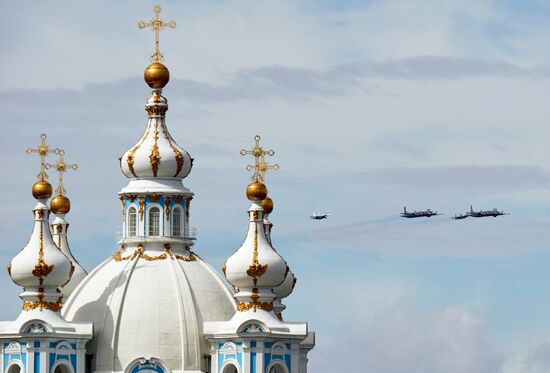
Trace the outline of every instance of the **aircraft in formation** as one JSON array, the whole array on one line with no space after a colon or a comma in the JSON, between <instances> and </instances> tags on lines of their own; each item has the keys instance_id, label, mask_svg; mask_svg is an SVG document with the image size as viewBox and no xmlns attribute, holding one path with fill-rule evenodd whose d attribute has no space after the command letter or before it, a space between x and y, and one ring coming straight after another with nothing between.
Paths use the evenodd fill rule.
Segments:
<instances>
[{"instance_id":1,"label":"aircraft in formation","mask_svg":"<svg viewBox=\"0 0 550 373\"><path fill-rule=\"evenodd\" d=\"M496 216L510 215L502 210L498 210L495 208L491 210L483 210L475 211L471 205L470 207L470 211L463 214L456 214L451 218L455 220L460 220L465 219L469 217L474 217L478 218L483 217L498 217ZM436 215L442 215L435 212L435 213L430 209L420 211L408 212L404 207L404 212L399 215L406 218L430 217Z\"/></svg>"},{"instance_id":2,"label":"aircraft in formation","mask_svg":"<svg viewBox=\"0 0 550 373\"><path fill-rule=\"evenodd\" d=\"M331 215L328 213L319 214L314 212L311 216L310 214L310 219L317 220L321 220L326 219Z\"/></svg>"},{"instance_id":3,"label":"aircraft in formation","mask_svg":"<svg viewBox=\"0 0 550 373\"><path fill-rule=\"evenodd\" d=\"M404 207L404 211L400 215L401 217L410 218L429 217L437 215L443 215L436 212L438 211L434 212L430 209L425 210L421 211L415 211L411 212L407 211L406 207Z\"/></svg>"}]
</instances>

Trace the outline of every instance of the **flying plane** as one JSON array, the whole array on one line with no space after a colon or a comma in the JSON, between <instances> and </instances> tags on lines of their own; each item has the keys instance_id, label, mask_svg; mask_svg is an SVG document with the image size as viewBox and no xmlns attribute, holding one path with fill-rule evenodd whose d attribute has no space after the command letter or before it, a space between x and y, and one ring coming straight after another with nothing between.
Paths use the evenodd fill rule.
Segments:
<instances>
[{"instance_id":1,"label":"flying plane","mask_svg":"<svg viewBox=\"0 0 550 373\"><path fill-rule=\"evenodd\" d=\"M456 215L455 213L455 216L452 218L455 220L459 220L464 219L470 216L469 213L464 213L466 214L460 214Z\"/></svg>"},{"instance_id":2,"label":"flying plane","mask_svg":"<svg viewBox=\"0 0 550 373\"><path fill-rule=\"evenodd\" d=\"M474 211L472 206L471 205L469 214L468 215L472 217L487 217L491 216L496 218L497 216L508 215L510 214L508 214L501 210L502 211L500 211L495 208L492 210L484 210Z\"/></svg>"},{"instance_id":3,"label":"flying plane","mask_svg":"<svg viewBox=\"0 0 550 373\"><path fill-rule=\"evenodd\" d=\"M436 212L438 211L434 212L430 209L429 209L422 211L418 211L408 212L404 206L404 211L399 215L402 217L408 218L429 217L437 215L443 215Z\"/></svg>"},{"instance_id":4,"label":"flying plane","mask_svg":"<svg viewBox=\"0 0 550 373\"><path fill-rule=\"evenodd\" d=\"M310 217L310 219L317 220L327 219L330 215L329 213L318 214L314 212Z\"/></svg>"}]
</instances>

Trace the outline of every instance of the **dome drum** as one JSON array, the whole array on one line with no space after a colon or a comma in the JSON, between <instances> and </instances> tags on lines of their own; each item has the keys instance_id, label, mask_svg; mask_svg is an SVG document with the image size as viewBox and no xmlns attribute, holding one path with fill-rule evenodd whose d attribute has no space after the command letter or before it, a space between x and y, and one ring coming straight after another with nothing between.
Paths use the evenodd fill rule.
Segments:
<instances>
[{"instance_id":1,"label":"dome drum","mask_svg":"<svg viewBox=\"0 0 550 373\"><path fill-rule=\"evenodd\" d=\"M122 243L129 242L139 242L146 238L162 237L163 239L169 238L174 242L186 242L192 245L195 238L196 230L189 226L189 216L190 204L193 195L132 194L121 194L120 197L122 205L123 225Z\"/></svg>"}]
</instances>

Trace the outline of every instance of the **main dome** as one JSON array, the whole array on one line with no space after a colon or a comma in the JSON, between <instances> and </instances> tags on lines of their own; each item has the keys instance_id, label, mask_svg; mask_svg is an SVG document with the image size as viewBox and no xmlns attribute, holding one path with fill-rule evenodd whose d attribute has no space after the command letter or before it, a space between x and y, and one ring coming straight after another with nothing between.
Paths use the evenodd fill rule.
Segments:
<instances>
[{"instance_id":1,"label":"main dome","mask_svg":"<svg viewBox=\"0 0 550 373\"><path fill-rule=\"evenodd\" d=\"M210 266L194 254L183 256L171 251L168 256L152 251L137 251L124 257L118 253L105 261L92 271L74 291L63 307L63 317L74 322L94 322L94 337L88 345L88 354L93 354L92 371L101 372L118 372L126 370L132 362L141 357L148 359L152 357L162 360L172 372L188 372L205 371L206 360L204 356L210 354L210 345L203 336L203 322L229 320L234 315L236 308L232 289Z\"/></svg>"}]
</instances>

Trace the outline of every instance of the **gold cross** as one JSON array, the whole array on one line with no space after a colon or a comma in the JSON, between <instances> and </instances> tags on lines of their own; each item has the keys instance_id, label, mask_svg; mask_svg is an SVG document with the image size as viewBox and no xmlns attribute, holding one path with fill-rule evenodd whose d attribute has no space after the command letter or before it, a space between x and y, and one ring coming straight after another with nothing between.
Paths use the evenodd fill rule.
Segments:
<instances>
[{"instance_id":1,"label":"gold cross","mask_svg":"<svg viewBox=\"0 0 550 373\"><path fill-rule=\"evenodd\" d=\"M47 135L43 133L40 136L41 141L39 145L35 148L30 148L30 147L26 149L27 154L37 153L40 157L40 171L38 175L37 175L39 180L44 180L48 178L48 177L45 171L46 167L46 162L45 162L47 154L59 154L61 150L57 148L55 149L49 149L49 146L45 142Z\"/></svg>"},{"instance_id":2,"label":"gold cross","mask_svg":"<svg viewBox=\"0 0 550 373\"><path fill-rule=\"evenodd\" d=\"M70 169L75 170L79 169L76 163L72 164L66 163L64 159L64 154L65 154L64 150L59 149L59 160L54 164L46 163L45 166L46 169L55 168L58 173L59 179L59 183L57 189L56 187L56 192L60 195L65 195L66 191L63 185L63 176L66 171Z\"/></svg>"},{"instance_id":3,"label":"gold cross","mask_svg":"<svg viewBox=\"0 0 550 373\"><path fill-rule=\"evenodd\" d=\"M271 165L264 160L266 155L272 156L275 154L274 150L265 150L260 146L260 142L261 138L259 135L254 136L255 144L253 148L249 150L242 149L240 152L241 155L252 155L255 160L254 165L247 165L246 168L249 171L255 170L252 176L252 181L261 182L263 183L265 180L265 172L270 169L277 170L279 169L279 165L275 164Z\"/></svg>"},{"instance_id":4,"label":"gold cross","mask_svg":"<svg viewBox=\"0 0 550 373\"><path fill-rule=\"evenodd\" d=\"M160 52L159 47L159 35L160 31L168 27L172 29L176 27L176 21L171 21L167 23L160 19L160 14L161 8L159 5L155 5L153 8L155 15L150 22L140 21L137 26L141 29L147 27L151 27L153 32L155 32L155 52L151 56L151 62L162 62L164 58L164 54Z\"/></svg>"}]
</instances>

